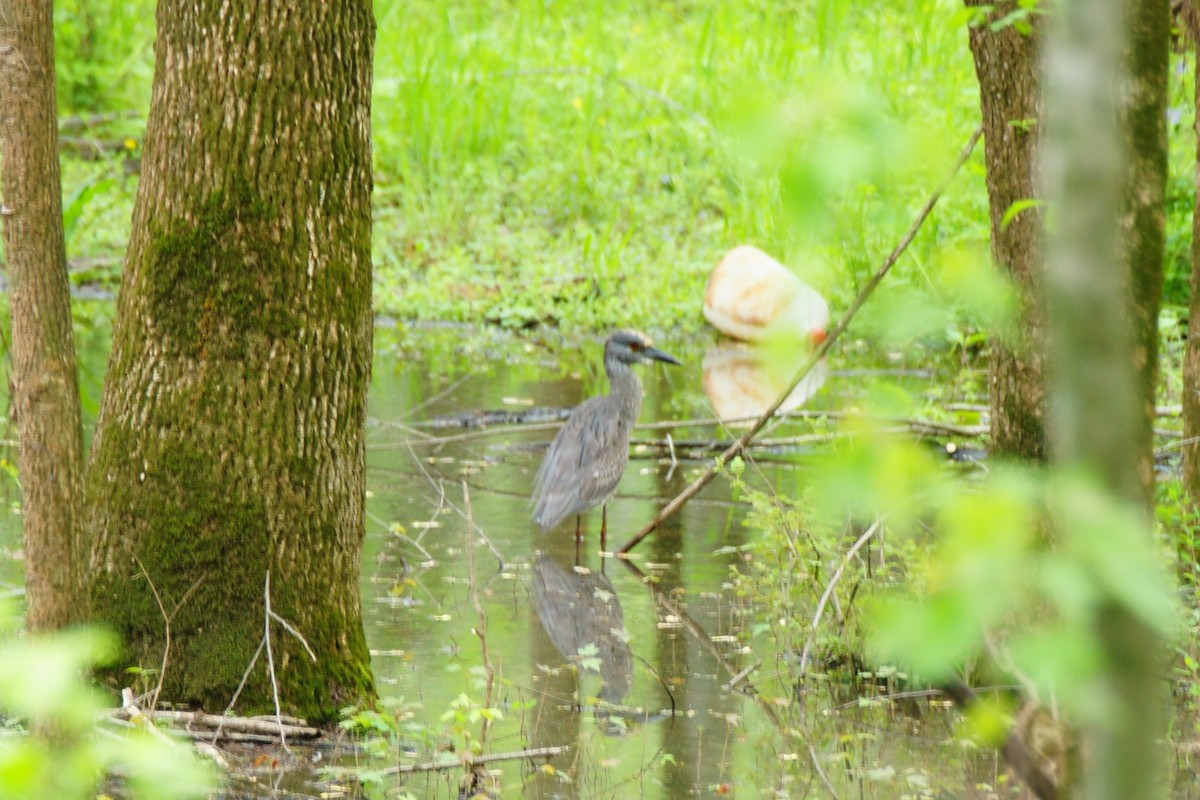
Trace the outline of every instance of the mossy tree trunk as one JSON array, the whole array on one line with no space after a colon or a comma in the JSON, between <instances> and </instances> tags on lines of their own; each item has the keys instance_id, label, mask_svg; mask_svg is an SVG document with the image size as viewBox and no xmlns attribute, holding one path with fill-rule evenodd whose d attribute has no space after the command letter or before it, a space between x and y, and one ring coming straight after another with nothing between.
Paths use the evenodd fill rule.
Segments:
<instances>
[{"instance_id":1,"label":"mossy tree trunk","mask_svg":"<svg viewBox=\"0 0 1200 800\"><path fill-rule=\"evenodd\" d=\"M1138 407L1135 417L1137 446L1135 464L1140 489L1136 497L1152 515L1155 506L1154 429L1159 363L1159 319L1163 289L1166 234L1166 190L1168 171L1167 109L1171 27L1171 0L1124 0L1127 35L1125 63L1128 77L1121 92L1122 146L1127 160L1122 221L1123 253L1129 276L1129 313L1131 318Z\"/></svg>"},{"instance_id":2,"label":"mossy tree trunk","mask_svg":"<svg viewBox=\"0 0 1200 800\"><path fill-rule=\"evenodd\" d=\"M269 571L272 610L293 624L317 655L313 662L295 637L273 622L271 645L285 711L322 723L342 706L372 697L373 683L361 620L358 578L364 527L365 418L372 349L370 214L371 172L370 105L374 27L370 0L304 1L163 0L158 4L156 65L143 164L109 367L86 486L94 534L92 595L96 616L117 628L127 644L127 664L156 669L163 660L166 627L153 591L172 616L163 697L220 711L230 701L264 634L264 581ZM261 657L237 708L240 713L262 713L272 706L266 659Z\"/></svg>"},{"instance_id":3,"label":"mossy tree trunk","mask_svg":"<svg viewBox=\"0 0 1200 800\"><path fill-rule=\"evenodd\" d=\"M57 126L52 2L48 0L5 0L0 3L0 146L2 150L3 220L12 321L12 402L18 429L23 510L26 581L26 626L31 630L55 629L80 620L87 605L81 603L84 548L80 521L83 459L82 430L63 228Z\"/></svg>"},{"instance_id":4,"label":"mossy tree trunk","mask_svg":"<svg viewBox=\"0 0 1200 800\"><path fill-rule=\"evenodd\" d=\"M1044 368L1044 324L1039 281L1041 249L1042 212L1032 205L1005 222L1005 217L1016 203L1037 198L1035 167L1040 109L1038 34L1022 32L1012 24L993 30L990 23L1007 17L1018 5L1014 2L997 3L983 23L970 27L969 40L980 89L981 114L984 130L993 259L1010 279L1018 294L1020 319L1015 327L1022 339L1014 343L994 339L990 348L991 445L997 455L1034 460L1044 460L1046 451L1044 424L1045 389ZM984 7L984 0L965 0L968 7Z\"/></svg>"},{"instance_id":5,"label":"mossy tree trunk","mask_svg":"<svg viewBox=\"0 0 1200 800\"><path fill-rule=\"evenodd\" d=\"M1193 507L1200 508L1200 201L1193 211L1193 229L1191 290L1188 331L1183 368L1183 386L1182 399L1185 445L1183 450L1184 470L1184 483ZM1192 0L1183 10L1182 18L1194 47L1200 48L1200 2ZM1200 191L1200 114L1196 114L1195 123L1197 142L1196 186ZM1200 69L1195 80L1195 99L1200 103Z\"/></svg>"}]
</instances>

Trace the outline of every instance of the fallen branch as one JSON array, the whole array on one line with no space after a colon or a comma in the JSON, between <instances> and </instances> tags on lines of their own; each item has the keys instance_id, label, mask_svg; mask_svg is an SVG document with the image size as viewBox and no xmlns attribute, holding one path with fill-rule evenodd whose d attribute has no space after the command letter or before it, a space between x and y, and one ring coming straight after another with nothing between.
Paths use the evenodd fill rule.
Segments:
<instances>
[{"instance_id":1,"label":"fallen branch","mask_svg":"<svg viewBox=\"0 0 1200 800\"><path fill-rule=\"evenodd\" d=\"M127 706L113 711L109 716L121 720L131 720L140 715L157 724L182 726L185 731L195 734L203 734L205 738L211 738L215 732L218 738L229 738L226 733L242 735L249 734L269 737L269 741L280 741L283 736L290 736L297 739L314 739L323 735L320 729L308 726L302 720L288 719L302 724L280 723L273 719L224 716L199 712L168 710L142 710Z\"/></svg>"},{"instance_id":2,"label":"fallen branch","mask_svg":"<svg viewBox=\"0 0 1200 800\"><path fill-rule=\"evenodd\" d=\"M436 447L518 432L524 433L555 430L560 428L574 407L570 408L541 410L541 416L537 422L526 422L518 420L506 420L489 427L485 424L476 429L461 434L439 437L421 434L419 441L370 445L370 450L383 450L417 446ZM864 419L906 425L918 433L927 432L958 436L983 436L989 433L988 425L965 426L928 420L873 416L851 411L823 410L794 410L774 414L777 419ZM650 431L734 425L757 421L760 417L711 417L641 423L634 426L634 430ZM548 422L540 420L552 415L560 419ZM468 412L468 415L489 412Z\"/></svg>"},{"instance_id":3,"label":"fallen branch","mask_svg":"<svg viewBox=\"0 0 1200 800\"><path fill-rule=\"evenodd\" d=\"M508 760L549 758L571 750L569 745L535 748L512 752L474 756L467 754L461 758L444 762L427 762L419 764L390 767L382 771L382 775L389 775L446 770L461 767L469 767Z\"/></svg>"},{"instance_id":4,"label":"fallen branch","mask_svg":"<svg viewBox=\"0 0 1200 800\"><path fill-rule=\"evenodd\" d=\"M823 358L844 332L854 317L908 247L940 198L973 151L982 134L982 126L975 131L961 153L949 176L931 195L902 239L861 291L837 325L811 355L808 360L774 402L733 445L718 457L717 462L678 495L649 523L617 552L618 557L624 556L663 522L675 514L692 497L711 481L721 466L740 453L743 449L775 414L791 393Z\"/></svg>"}]
</instances>

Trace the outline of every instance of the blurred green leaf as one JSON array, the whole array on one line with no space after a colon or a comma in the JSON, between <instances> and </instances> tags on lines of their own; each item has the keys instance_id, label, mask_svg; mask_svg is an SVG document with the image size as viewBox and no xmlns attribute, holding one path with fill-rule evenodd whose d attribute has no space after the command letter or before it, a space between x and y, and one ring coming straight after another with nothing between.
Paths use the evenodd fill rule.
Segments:
<instances>
[{"instance_id":1,"label":"blurred green leaf","mask_svg":"<svg viewBox=\"0 0 1200 800\"><path fill-rule=\"evenodd\" d=\"M1179 610L1171 589L1172 580L1163 568L1151 531L1151 521L1142 509L1113 497L1103 490L1094 481L1075 475L1060 475L1054 482L1050 497L1050 507L1054 515L1065 556L1073 558L1089 571L1099 590L1150 626L1164 634L1170 633L1177 625Z\"/></svg>"},{"instance_id":2,"label":"blurred green leaf","mask_svg":"<svg viewBox=\"0 0 1200 800\"><path fill-rule=\"evenodd\" d=\"M1108 712L1108 700L1096 683L1104 665L1102 653L1090 629L1076 624L1047 624L1014 632L1012 640L1008 648L1016 668L1023 674L1033 679L1042 690L1051 693L1068 707L1073 714L1085 715L1093 719L1103 718Z\"/></svg>"},{"instance_id":3,"label":"blurred green leaf","mask_svg":"<svg viewBox=\"0 0 1200 800\"><path fill-rule=\"evenodd\" d=\"M893 599L880 602L868 616L868 641L872 655L880 663L895 663L935 684L953 676L964 661L982 642L983 628L967 607L949 594L940 594L923 601Z\"/></svg>"},{"instance_id":4,"label":"blurred green leaf","mask_svg":"<svg viewBox=\"0 0 1200 800\"><path fill-rule=\"evenodd\" d=\"M89 726L102 702L99 694L81 679L90 666L109 662L117 650L116 641L111 635L94 629L85 628L66 631L54 635L11 640L0 646L0 702L21 717L54 721L74 730Z\"/></svg>"},{"instance_id":5,"label":"blurred green leaf","mask_svg":"<svg viewBox=\"0 0 1200 800\"><path fill-rule=\"evenodd\" d=\"M104 744L106 761L121 770L133 796L141 800L181 800L207 797L219 786L215 772L209 763L201 760L188 744L143 733L127 736L120 740L102 740Z\"/></svg>"}]
</instances>

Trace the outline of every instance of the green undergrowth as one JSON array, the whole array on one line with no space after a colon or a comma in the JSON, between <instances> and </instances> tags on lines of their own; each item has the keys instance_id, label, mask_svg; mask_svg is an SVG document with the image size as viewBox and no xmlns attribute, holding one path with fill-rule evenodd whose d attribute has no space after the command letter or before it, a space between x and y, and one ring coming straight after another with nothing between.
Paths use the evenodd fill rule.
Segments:
<instances>
[{"instance_id":1,"label":"green undergrowth","mask_svg":"<svg viewBox=\"0 0 1200 800\"><path fill-rule=\"evenodd\" d=\"M402 320L452 320L519 328L541 324L593 331L624 324L651 329L699 330L706 277L723 253L738 243L756 243L829 294L836 313L891 250L978 122L978 99L961 6L953 0L892 0L866 5L827 0L780 3L765 0L589 3L582 0L489 2L378 0L374 103L376 310ZM64 128L64 192L69 251L76 283L115 288L128 235L153 65L153 5L149 0L132 0L98 15L76 0L56 4L61 112ZM882 289L878 313L947 301L937 276L948 253L986 262L988 221L981 146ZM1167 301L1185 303L1194 186L1190 56L1178 55L1172 88ZM104 142L103 153L85 156L80 140ZM956 327L936 319L926 326L950 331Z\"/></svg>"},{"instance_id":2,"label":"green undergrowth","mask_svg":"<svg viewBox=\"0 0 1200 800\"><path fill-rule=\"evenodd\" d=\"M867 419L832 423L847 435L814 459L810 476L797 486L762 487L751 464L736 460L726 469L736 495L753 507L743 523L759 534L744 546L728 583L746 611L745 644L763 662L761 692L795 698L787 713L804 716L806 704L830 691L836 700L866 704L900 691L942 686L957 677L978 688L1019 686L1023 697L1051 698L1074 721L1095 722L1108 668L1098 638L1112 609L1123 609L1152 627L1170 646L1172 741L1193 741L1200 730L1200 615L1195 608L1200 522L1179 482L1179 458L1174 436L1160 433L1157 514L1152 538L1140 515L1097 488L1087 477L1048 467L1017 467L993 459L981 464L951 463L934 448L888 433ZM1012 691L1005 689L965 720L962 736L994 744L1010 722ZM1168 413L1155 427L1178 433L1179 420ZM863 404L880 416L879 393ZM1166 386L1161 397L1168 404L1177 399Z\"/></svg>"}]
</instances>

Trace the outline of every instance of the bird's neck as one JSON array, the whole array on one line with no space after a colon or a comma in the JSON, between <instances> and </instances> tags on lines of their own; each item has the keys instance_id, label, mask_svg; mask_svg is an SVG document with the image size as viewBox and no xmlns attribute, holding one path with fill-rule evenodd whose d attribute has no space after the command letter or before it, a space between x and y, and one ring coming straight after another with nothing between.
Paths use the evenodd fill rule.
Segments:
<instances>
[{"instance_id":1,"label":"bird's neck","mask_svg":"<svg viewBox=\"0 0 1200 800\"><path fill-rule=\"evenodd\" d=\"M605 365L611 388L610 395L617 400L621 412L621 416L632 425L639 416L643 398L643 390L642 383L633 369L628 365L614 359L606 359Z\"/></svg>"}]
</instances>

